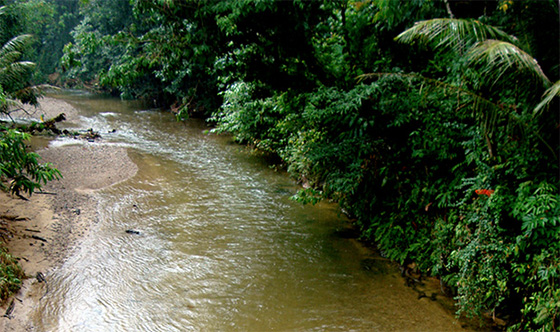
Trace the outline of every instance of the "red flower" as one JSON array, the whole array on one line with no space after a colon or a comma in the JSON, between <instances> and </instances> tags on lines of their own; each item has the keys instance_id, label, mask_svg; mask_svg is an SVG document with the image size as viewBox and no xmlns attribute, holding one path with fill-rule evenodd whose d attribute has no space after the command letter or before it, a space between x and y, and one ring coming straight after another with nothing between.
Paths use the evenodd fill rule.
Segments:
<instances>
[{"instance_id":1,"label":"red flower","mask_svg":"<svg viewBox=\"0 0 560 332\"><path fill-rule=\"evenodd\" d=\"M476 191L475 189L475 193L479 195L487 195L489 198L494 192L494 190L488 189L477 189Z\"/></svg>"}]
</instances>

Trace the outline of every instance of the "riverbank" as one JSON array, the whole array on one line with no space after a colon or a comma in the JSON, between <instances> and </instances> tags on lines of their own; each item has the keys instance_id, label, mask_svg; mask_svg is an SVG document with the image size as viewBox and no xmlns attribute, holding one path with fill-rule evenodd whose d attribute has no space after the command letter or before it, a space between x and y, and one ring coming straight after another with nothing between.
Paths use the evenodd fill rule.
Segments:
<instances>
[{"instance_id":1,"label":"riverbank","mask_svg":"<svg viewBox=\"0 0 560 332\"><path fill-rule=\"evenodd\" d=\"M12 255L17 257L28 278L23 281L22 289L13 297L15 305L10 318L4 317L0 318L0 331L34 331L33 324L28 317L48 289L49 274L60 265L76 246L80 245L78 241L98 219L96 210L97 202L91 194L95 191L123 181L135 175L138 167L129 159L125 148L103 144L102 140L98 142L76 141L76 144L53 147L45 146L45 140L39 138L32 143L44 162L52 163L64 175L61 180L49 183L43 187L43 193L36 193L26 201L12 197L5 193L0 193L0 215L9 216L18 216L17 220L6 222L5 231L3 235L4 244ZM64 112L68 121L76 123L79 119L79 111L64 101L53 98L42 98L38 109L28 113L26 117L50 119ZM40 271L46 278L47 284L39 282L36 276ZM5 313L12 298L0 307L0 314Z\"/></svg>"}]
</instances>

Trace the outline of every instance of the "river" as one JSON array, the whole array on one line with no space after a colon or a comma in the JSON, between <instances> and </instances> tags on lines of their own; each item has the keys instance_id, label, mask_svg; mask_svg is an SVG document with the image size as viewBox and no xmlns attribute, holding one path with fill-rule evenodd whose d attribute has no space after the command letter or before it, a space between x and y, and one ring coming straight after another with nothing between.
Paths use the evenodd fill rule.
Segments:
<instances>
[{"instance_id":1,"label":"river","mask_svg":"<svg viewBox=\"0 0 560 332\"><path fill-rule=\"evenodd\" d=\"M104 141L85 144L112 144L127 147L129 155L139 168L137 175L129 180L96 192L100 221L93 226L67 261L50 275L49 292L37 308L36 323L39 330L50 331L425 331L446 331L463 330L452 314L428 298L418 299L418 293L406 286L395 266L354 240L340 235L349 225L334 204L302 205L289 199L299 189L285 172L274 170L248 149L232 143L230 137L209 134L205 123L194 118L180 123L168 112L142 109L139 104L82 93L70 93L62 97L81 111L81 120L73 129L92 128L102 134ZM136 229L141 234L127 234L126 229ZM50 144L65 144L64 138Z\"/></svg>"}]
</instances>

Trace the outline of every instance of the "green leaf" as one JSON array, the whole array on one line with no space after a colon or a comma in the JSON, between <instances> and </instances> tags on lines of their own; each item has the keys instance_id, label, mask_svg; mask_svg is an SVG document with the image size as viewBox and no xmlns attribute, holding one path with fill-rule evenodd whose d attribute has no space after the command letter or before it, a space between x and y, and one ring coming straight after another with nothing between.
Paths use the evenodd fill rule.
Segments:
<instances>
[{"instance_id":1,"label":"green leaf","mask_svg":"<svg viewBox=\"0 0 560 332\"><path fill-rule=\"evenodd\" d=\"M516 38L495 27L484 24L476 20L439 18L437 19L427 20L418 22L412 27L399 34L394 40L408 44L416 44L455 51L459 54L463 54L472 44L490 39L504 40L513 43L517 42Z\"/></svg>"},{"instance_id":2,"label":"green leaf","mask_svg":"<svg viewBox=\"0 0 560 332\"><path fill-rule=\"evenodd\" d=\"M491 79L493 85L518 77L520 73L524 73L534 79L536 83L546 87L551 85L550 81L534 58L512 43L492 39L479 42L470 50L466 56L467 61L469 65L480 66L483 68L482 72L483 76ZM516 76L514 77L508 77L504 76L509 72Z\"/></svg>"},{"instance_id":3,"label":"green leaf","mask_svg":"<svg viewBox=\"0 0 560 332\"><path fill-rule=\"evenodd\" d=\"M539 114L551 104L555 97L560 97L560 80L553 85L544 92L542 101L536 106L534 110L534 114Z\"/></svg>"}]
</instances>

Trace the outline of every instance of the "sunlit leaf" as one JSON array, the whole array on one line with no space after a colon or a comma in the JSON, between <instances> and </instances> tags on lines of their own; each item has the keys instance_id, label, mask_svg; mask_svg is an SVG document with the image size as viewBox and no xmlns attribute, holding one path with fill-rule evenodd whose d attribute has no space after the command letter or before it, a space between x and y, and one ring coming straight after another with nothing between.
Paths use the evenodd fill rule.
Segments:
<instances>
[{"instance_id":1,"label":"sunlit leaf","mask_svg":"<svg viewBox=\"0 0 560 332\"><path fill-rule=\"evenodd\" d=\"M467 48L476 43L491 39L503 40L513 43L517 42L516 38L495 27L484 24L477 20L457 19L439 18L437 19L427 20L418 22L412 27L399 34L395 39L400 42L408 44L416 44L455 51L460 54L463 54Z\"/></svg>"},{"instance_id":2,"label":"sunlit leaf","mask_svg":"<svg viewBox=\"0 0 560 332\"><path fill-rule=\"evenodd\" d=\"M534 112L536 114L540 114L544 110L551 104L555 97L560 97L560 81L557 81L557 82L547 89L543 95L543 98L541 102L535 107Z\"/></svg>"},{"instance_id":3,"label":"sunlit leaf","mask_svg":"<svg viewBox=\"0 0 560 332\"><path fill-rule=\"evenodd\" d=\"M477 43L465 56L469 65L480 66L482 67L483 76L491 80L493 85L512 78L505 76L508 73L512 73L519 78L521 73L525 73L539 83L546 87L550 85L550 81L544 73L536 60L530 55L518 47L508 42L491 39Z\"/></svg>"}]
</instances>

